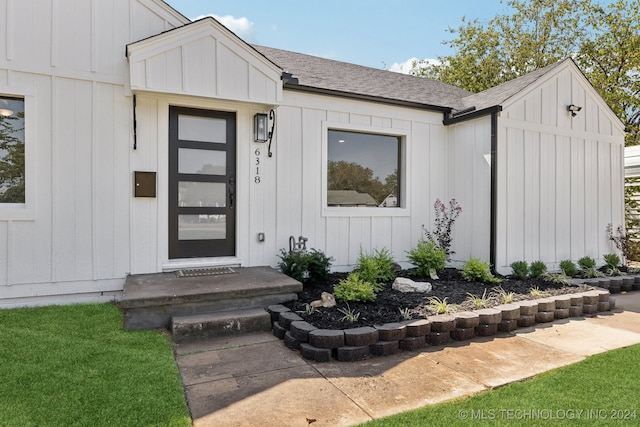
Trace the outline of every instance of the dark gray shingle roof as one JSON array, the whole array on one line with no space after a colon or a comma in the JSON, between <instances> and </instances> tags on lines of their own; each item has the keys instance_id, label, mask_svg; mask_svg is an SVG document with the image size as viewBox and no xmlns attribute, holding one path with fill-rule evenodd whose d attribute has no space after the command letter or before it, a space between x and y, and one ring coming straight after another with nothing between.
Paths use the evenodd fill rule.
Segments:
<instances>
[{"instance_id":1,"label":"dark gray shingle roof","mask_svg":"<svg viewBox=\"0 0 640 427\"><path fill-rule=\"evenodd\" d=\"M383 99L456 109L462 108L461 99L470 95L468 91L437 81L364 66L317 57L263 46L253 45L255 49L297 79L300 86L374 97Z\"/></svg>"}]
</instances>

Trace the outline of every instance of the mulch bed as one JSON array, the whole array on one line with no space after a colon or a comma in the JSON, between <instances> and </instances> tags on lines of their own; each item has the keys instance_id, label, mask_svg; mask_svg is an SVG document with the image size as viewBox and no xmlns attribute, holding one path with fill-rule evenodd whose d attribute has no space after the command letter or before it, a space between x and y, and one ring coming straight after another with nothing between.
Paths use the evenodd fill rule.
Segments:
<instances>
[{"instance_id":1,"label":"mulch bed","mask_svg":"<svg viewBox=\"0 0 640 427\"><path fill-rule=\"evenodd\" d=\"M488 285L466 281L457 269L446 269L439 274L439 280L433 280L429 278L412 276L410 270L399 271L397 277L407 277L418 282L429 282L434 286L430 293L402 293L392 289L392 281L386 283L384 289L378 293L376 301L367 303L354 302L348 303L348 308L355 313L359 313L358 321L352 323L343 319L345 315L337 309L347 309L347 304L342 302L331 308L318 308L309 313L306 305L320 298L322 292L333 293L333 286L346 277L348 273L333 273L326 282L316 283L310 282L305 284L302 292L298 293L298 300L283 304L296 313L309 323L320 329L344 329L410 320L403 314L407 314L413 319L424 318L437 313L429 306L429 300L435 297L455 305L455 311L467 311L476 309L468 299L470 293L480 298L486 290L487 308L503 303L498 286L508 293L514 293L513 301L518 301L537 298L531 294L531 288L537 288L547 296L574 293L585 289L585 286L564 286L540 279L519 280L503 277L500 285Z\"/></svg>"}]
</instances>

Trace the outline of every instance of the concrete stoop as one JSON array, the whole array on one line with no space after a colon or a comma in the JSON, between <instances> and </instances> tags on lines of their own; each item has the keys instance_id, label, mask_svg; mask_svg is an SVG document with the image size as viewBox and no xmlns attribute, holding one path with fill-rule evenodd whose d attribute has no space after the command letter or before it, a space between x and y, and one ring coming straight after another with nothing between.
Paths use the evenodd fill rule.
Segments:
<instances>
[{"instance_id":1,"label":"concrete stoop","mask_svg":"<svg viewBox=\"0 0 640 427\"><path fill-rule=\"evenodd\" d=\"M207 338L239 335L243 334L261 332L267 332L271 331L271 316L265 309L259 308L255 308L214 313L210 313L182 316L173 316L171 323L171 330L173 338L175 342L181 342L198 339Z\"/></svg>"}]
</instances>

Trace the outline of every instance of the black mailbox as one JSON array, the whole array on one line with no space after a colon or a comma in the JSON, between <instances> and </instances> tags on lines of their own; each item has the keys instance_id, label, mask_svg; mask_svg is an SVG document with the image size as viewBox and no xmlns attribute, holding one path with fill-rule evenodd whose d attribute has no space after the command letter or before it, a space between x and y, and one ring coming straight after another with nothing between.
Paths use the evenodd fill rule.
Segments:
<instances>
[{"instance_id":1,"label":"black mailbox","mask_svg":"<svg viewBox=\"0 0 640 427\"><path fill-rule=\"evenodd\" d=\"M134 191L135 197L147 197L156 198L156 172L148 172L134 171Z\"/></svg>"}]
</instances>

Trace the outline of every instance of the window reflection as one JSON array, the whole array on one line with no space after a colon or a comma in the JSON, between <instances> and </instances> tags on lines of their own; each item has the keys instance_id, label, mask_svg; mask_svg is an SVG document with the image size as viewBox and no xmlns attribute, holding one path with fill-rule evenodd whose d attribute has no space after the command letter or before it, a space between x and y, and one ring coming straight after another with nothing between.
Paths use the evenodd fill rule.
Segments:
<instances>
[{"instance_id":1,"label":"window reflection","mask_svg":"<svg viewBox=\"0 0 640 427\"><path fill-rule=\"evenodd\" d=\"M0 203L25 203L25 148L24 125L24 100L10 97L0 97Z\"/></svg>"},{"instance_id":2,"label":"window reflection","mask_svg":"<svg viewBox=\"0 0 640 427\"><path fill-rule=\"evenodd\" d=\"M328 134L327 197L328 206L371 207L396 207L400 206L399 196L400 192L398 176L400 152L400 138L396 136L380 135L344 131L330 130Z\"/></svg>"}]
</instances>

